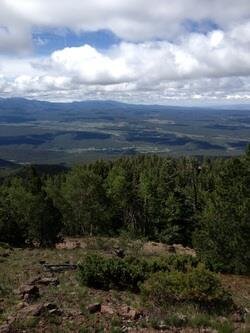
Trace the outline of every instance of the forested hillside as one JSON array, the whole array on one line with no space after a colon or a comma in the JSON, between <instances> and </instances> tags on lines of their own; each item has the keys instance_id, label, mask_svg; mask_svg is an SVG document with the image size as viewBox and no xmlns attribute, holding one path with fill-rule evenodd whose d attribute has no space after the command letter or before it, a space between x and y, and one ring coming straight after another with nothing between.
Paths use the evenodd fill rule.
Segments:
<instances>
[{"instance_id":1,"label":"forested hillside","mask_svg":"<svg viewBox=\"0 0 250 333\"><path fill-rule=\"evenodd\" d=\"M24 168L18 176L5 177L0 189L0 241L19 246L32 245L36 244L42 246L53 245L61 236L98 235L115 236L126 233L132 238L141 238L170 244L179 243L195 248L200 258L209 268L218 271L241 273L249 273L250 261L250 152L249 148L243 156L224 159L206 159L201 162L191 158L165 158L152 155L129 158L122 158L115 161L98 161L91 164L79 165L54 175L38 174L35 167L29 166Z\"/></svg>"}]
</instances>

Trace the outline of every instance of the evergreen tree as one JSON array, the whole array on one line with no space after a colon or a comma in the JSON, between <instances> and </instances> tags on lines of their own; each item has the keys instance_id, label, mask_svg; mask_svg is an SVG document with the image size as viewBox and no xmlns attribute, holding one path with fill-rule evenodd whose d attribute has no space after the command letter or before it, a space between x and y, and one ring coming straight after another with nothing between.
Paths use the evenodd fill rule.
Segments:
<instances>
[{"instance_id":1,"label":"evergreen tree","mask_svg":"<svg viewBox=\"0 0 250 333\"><path fill-rule=\"evenodd\" d=\"M105 203L105 194L102 183L102 179L92 171L87 169L88 168L77 166L67 176L62 188L62 195L65 201L64 220L66 231L70 234L87 234L91 235L99 231L103 231L105 227L104 223L106 218L108 218Z\"/></svg>"},{"instance_id":2,"label":"evergreen tree","mask_svg":"<svg viewBox=\"0 0 250 333\"><path fill-rule=\"evenodd\" d=\"M250 232L250 203L249 162L246 157L243 158L237 158L226 160L221 167L219 172L214 175L215 183L215 187L213 191L206 194L206 204L200 216L200 228L194 232L194 245L200 256L212 269L226 272L245 273L249 272L250 266L250 240L249 236Z\"/></svg>"}]
</instances>

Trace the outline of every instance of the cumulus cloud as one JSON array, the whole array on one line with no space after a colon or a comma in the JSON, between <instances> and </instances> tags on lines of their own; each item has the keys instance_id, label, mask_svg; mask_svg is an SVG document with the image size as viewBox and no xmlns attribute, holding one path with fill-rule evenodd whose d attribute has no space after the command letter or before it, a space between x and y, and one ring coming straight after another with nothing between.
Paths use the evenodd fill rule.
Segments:
<instances>
[{"instance_id":1,"label":"cumulus cloud","mask_svg":"<svg viewBox=\"0 0 250 333\"><path fill-rule=\"evenodd\" d=\"M99 98L111 98L131 100L135 99L152 101L152 95L156 103L177 99L232 99L236 98L249 99L249 79L250 71L249 44L247 38L243 38L241 34L236 33L238 29L247 29L248 25L231 30L226 33L220 30L214 31L206 35L194 33L181 39L178 44L165 41L155 41L140 43L123 42L110 48L103 53L88 45L77 47L65 48L54 52L48 57L37 59L32 59L23 58L18 61L4 58L0 59L0 67L3 75L1 79L2 94L18 93L22 95L54 98L58 97L68 99ZM5 79L5 90L3 83Z\"/></svg>"},{"instance_id":2,"label":"cumulus cloud","mask_svg":"<svg viewBox=\"0 0 250 333\"><path fill-rule=\"evenodd\" d=\"M57 69L69 75L79 79L80 82L85 83L98 83L102 84L117 83L123 82L131 79L134 75L126 62L126 60L118 50L119 55L115 56L102 54L92 47L88 45L85 45L81 47L66 48L62 50L54 52L51 56L50 66L54 69Z\"/></svg>"},{"instance_id":3,"label":"cumulus cloud","mask_svg":"<svg viewBox=\"0 0 250 333\"><path fill-rule=\"evenodd\" d=\"M46 68L52 70L65 74L80 83L87 84L100 84L104 85L129 82L136 82L148 84L153 84L163 81L204 78L240 76L246 76L250 75L250 46L247 39L243 41L241 35L236 34L234 29L226 33L218 29L206 35L194 33L184 38L177 44L164 41L158 41L139 43L135 43L123 42L112 47L103 54L91 46L87 45L62 49L54 52L45 62ZM241 29L246 28L242 25Z\"/></svg>"},{"instance_id":4,"label":"cumulus cloud","mask_svg":"<svg viewBox=\"0 0 250 333\"><path fill-rule=\"evenodd\" d=\"M0 76L0 96L18 95L46 99L63 99L68 100L90 98L112 98L126 100L152 102L164 102L169 100L232 99L249 99L250 53L250 0L187 0L155 0L92 0L88 2L80 0L1 0L0 9ZM88 45L77 47L68 47L58 50L43 58L26 54L32 47L32 27L47 28L68 28L74 31L93 31L101 29L108 29L121 38L121 42L104 51ZM35 43L43 44L44 40L36 40ZM198 27L195 32L191 27ZM3 55L11 52L11 56Z\"/></svg>"}]
</instances>

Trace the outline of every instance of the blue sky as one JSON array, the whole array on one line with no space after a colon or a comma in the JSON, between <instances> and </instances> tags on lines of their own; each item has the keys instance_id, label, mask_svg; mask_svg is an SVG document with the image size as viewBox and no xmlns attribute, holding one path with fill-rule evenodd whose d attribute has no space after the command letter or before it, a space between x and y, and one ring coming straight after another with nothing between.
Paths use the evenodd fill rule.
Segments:
<instances>
[{"instance_id":1,"label":"blue sky","mask_svg":"<svg viewBox=\"0 0 250 333\"><path fill-rule=\"evenodd\" d=\"M57 50L62 49L66 47L78 47L87 44L101 51L110 48L112 45L117 44L122 40L110 31L104 30L81 32L77 33L67 28L52 28L50 29L33 29L32 36L34 52L39 55L48 55Z\"/></svg>"},{"instance_id":2,"label":"blue sky","mask_svg":"<svg viewBox=\"0 0 250 333\"><path fill-rule=\"evenodd\" d=\"M66 28L46 28L48 29L40 28L33 28L32 31L33 51L38 55L49 55L54 51L68 47L79 47L85 44L87 44L101 51L105 51L115 44L118 44L123 40L109 30L83 31L76 32ZM218 25L214 22L208 19L205 19L197 22L188 19L181 22L185 30L190 33L198 33L207 34L212 31L220 29ZM160 39L154 38L154 40L164 40ZM171 42L171 37L167 39Z\"/></svg>"},{"instance_id":3,"label":"blue sky","mask_svg":"<svg viewBox=\"0 0 250 333\"><path fill-rule=\"evenodd\" d=\"M50 100L112 99L129 102L171 104L196 104L247 103L250 99L250 0L174 0L93 0L89 2L78 0L0 0L0 97L17 96Z\"/></svg>"}]
</instances>

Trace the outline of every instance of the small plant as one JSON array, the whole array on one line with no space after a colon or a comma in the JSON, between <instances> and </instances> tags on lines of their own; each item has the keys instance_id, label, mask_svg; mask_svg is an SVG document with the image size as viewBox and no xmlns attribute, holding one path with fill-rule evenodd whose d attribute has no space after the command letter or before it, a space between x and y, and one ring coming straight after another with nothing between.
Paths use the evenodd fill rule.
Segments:
<instances>
[{"instance_id":1,"label":"small plant","mask_svg":"<svg viewBox=\"0 0 250 333\"><path fill-rule=\"evenodd\" d=\"M7 278L7 277L2 274L0 276L0 297L1 297L12 294L11 290L12 290L10 281Z\"/></svg>"},{"instance_id":2,"label":"small plant","mask_svg":"<svg viewBox=\"0 0 250 333\"><path fill-rule=\"evenodd\" d=\"M169 272L158 272L154 274L146 281L142 284L141 289L142 295L145 300L150 300L160 306L165 306L170 303L174 304L180 302L195 303L201 305L212 306L220 304L227 305L232 304L231 296L224 290L217 276L213 273L205 269L203 265L201 265L196 268L191 269L186 272L177 271Z\"/></svg>"},{"instance_id":3,"label":"small plant","mask_svg":"<svg viewBox=\"0 0 250 333\"><path fill-rule=\"evenodd\" d=\"M92 329L87 327L82 327L81 329L80 327L79 333L91 333L92 331Z\"/></svg>"},{"instance_id":4,"label":"small plant","mask_svg":"<svg viewBox=\"0 0 250 333\"><path fill-rule=\"evenodd\" d=\"M11 248L8 243L2 242L0 242L0 248L5 249L11 249Z\"/></svg>"},{"instance_id":5,"label":"small plant","mask_svg":"<svg viewBox=\"0 0 250 333\"><path fill-rule=\"evenodd\" d=\"M203 328L212 326L211 325L211 319L209 315L209 314L204 313L200 313L198 314L197 314L191 318L190 317L189 323L191 327L198 328L202 327Z\"/></svg>"},{"instance_id":6,"label":"small plant","mask_svg":"<svg viewBox=\"0 0 250 333\"><path fill-rule=\"evenodd\" d=\"M233 326L231 322L225 321L227 322L221 323L215 322L217 323L212 324L212 328L213 328L219 332L217 333L233 333L235 331Z\"/></svg>"},{"instance_id":7,"label":"small plant","mask_svg":"<svg viewBox=\"0 0 250 333\"><path fill-rule=\"evenodd\" d=\"M120 318L118 317L113 317L111 321L110 333L122 333L123 331L121 327L122 326L122 322Z\"/></svg>"},{"instance_id":8,"label":"small plant","mask_svg":"<svg viewBox=\"0 0 250 333\"><path fill-rule=\"evenodd\" d=\"M186 316L179 314L170 314L166 319L165 317L164 324L171 327L184 327L186 326L188 322L188 318Z\"/></svg>"},{"instance_id":9,"label":"small plant","mask_svg":"<svg viewBox=\"0 0 250 333\"><path fill-rule=\"evenodd\" d=\"M232 333L234 330L232 324L227 320L226 320L222 322L217 320L206 313L201 313L197 314L193 317L189 319L189 325L194 328L209 328L207 327L214 329L219 333Z\"/></svg>"},{"instance_id":10,"label":"small plant","mask_svg":"<svg viewBox=\"0 0 250 333\"><path fill-rule=\"evenodd\" d=\"M29 317L25 319L24 318L16 320L15 321L13 324L14 330L15 332L15 328L17 331L22 330L29 330L33 329L38 325L39 319L35 317Z\"/></svg>"}]
</instances>

